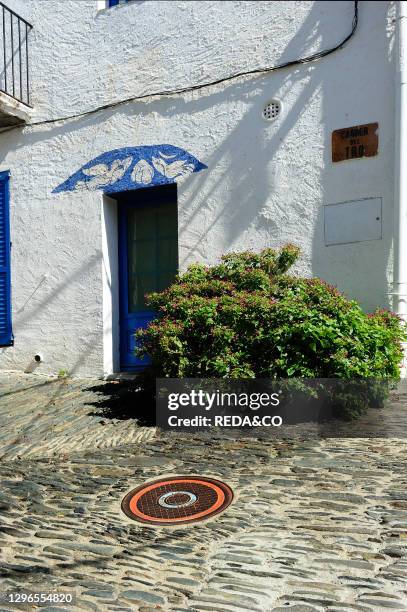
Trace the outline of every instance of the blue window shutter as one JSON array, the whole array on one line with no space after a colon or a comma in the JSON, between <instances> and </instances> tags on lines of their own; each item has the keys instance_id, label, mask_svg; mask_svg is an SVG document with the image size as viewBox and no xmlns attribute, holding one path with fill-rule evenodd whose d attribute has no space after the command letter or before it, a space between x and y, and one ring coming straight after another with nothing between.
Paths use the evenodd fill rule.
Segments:
<instances>
[{"instance_id":1,"label":"blue window shutter","mask_svg":"<svg viewBox=\"0 0 407 612\"><path fill-rule=\"evenodd\" d=\"M9 171L0 172L0 346L9 346L13 344L13 340L11 316L11 285L10 262L10 238L9 215Z\"/></svg>"},{"instance_id":2,"label":"blue window shutter","mask_svg":"<svg viewBox=\"0 0 407 612\"><path fill-rule=\"evenodd\" d=\"M112 7L117 5L119 4L123 4L131 0L108 0L108 7Z\"/></svg>"}]
</instances>

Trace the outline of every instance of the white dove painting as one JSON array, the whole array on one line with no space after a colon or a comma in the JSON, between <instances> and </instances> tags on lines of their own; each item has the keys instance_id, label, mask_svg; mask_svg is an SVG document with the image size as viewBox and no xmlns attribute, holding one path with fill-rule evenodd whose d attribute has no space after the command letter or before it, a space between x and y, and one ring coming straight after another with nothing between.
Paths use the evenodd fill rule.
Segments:
<instances>
[{"instance_id":1,"label":"white dove painting","mask_svg":"<svg viewBox=\"0 0 407 612\"><path fill-rule=\"evenodd\" d=\"M79 181L76 185L76 189L85 188L92 189L96 189L114 184L122 178L132 162L132 157L128 157L123 160L115 160L110 167L106 164L98 164L82 170L86 177L92 177L87 181Z\"/></svg>"},{"instance_id":2,"label":"white dove painting","mask_svg":"<svg viewBox=\"0 0 407 612\"><path fill-rule=\"evenodd\" d=\"M185 150L168 144L156 145L123 148L106 152L88 162L66 180L54 189L53 193L82 190L103 190L106 194L157 185L162 185L176 182L189 175L207 168L208 167Z\"/></svg>"},{"instance_id":3,"label":"white dove painting","mask_svg":"<svg viewBox=\"0 0 407 612\"><path fill-rule=\"evenodd\" d=\"M194 172L194 165L183 160L167 161L162 158L152 157L152 162L154 167L158 172L162 174L168 178L176 180L178 178L185 176Z\"/></svg>"}]
</instances>

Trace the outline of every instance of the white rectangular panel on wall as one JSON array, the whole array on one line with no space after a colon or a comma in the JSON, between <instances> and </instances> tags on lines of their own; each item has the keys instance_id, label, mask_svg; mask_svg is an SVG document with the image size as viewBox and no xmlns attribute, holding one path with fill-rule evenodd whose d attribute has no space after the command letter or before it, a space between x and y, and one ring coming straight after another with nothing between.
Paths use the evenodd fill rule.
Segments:
<instances>
[{"instance_id":1,"label":"white rectangular panel on wall","mask_svg":"<svg viewBox=\"0 0 407 612\"><path fill-rule=\"evenodd\" d=\"M365 241L378 240L382 239L382 198L369 198L365 199L326 205L324 207L324 234L326 246L353 243Z\"/></svg>"}]
</instances>

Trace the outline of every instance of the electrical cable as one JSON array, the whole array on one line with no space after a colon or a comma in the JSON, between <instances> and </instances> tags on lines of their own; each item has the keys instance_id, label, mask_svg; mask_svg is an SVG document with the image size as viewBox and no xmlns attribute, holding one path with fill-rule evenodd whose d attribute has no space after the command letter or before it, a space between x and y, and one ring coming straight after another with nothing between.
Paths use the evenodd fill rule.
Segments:
<instances>
[{"instance_id":1,"label":"electrical cable","mask_svg":"<svg viewBox=\"0 0 407 612\"><path fill-rule=\"evenodd\" d=\"M25 125L12 126L1 131L1 133L18 128L45 125L74 119L87 116L132 102L140 101L149 98L153 98L168 97L203 89L220 84L229 82L245 76L265 74L271 72L294 66L308 63L316 61L331 54L340 49L352 38L356 31L358 26L358 0L354 0L354 13L351 30L347 36L338 44L331 48L317 52L309 56L285 62L274 66L254 69L247 71L243 71L212 81L177 89L160 91L131 97L121 100L96 107L94 109L71 115L29 123Z\"/></svg>"}]
</instances>

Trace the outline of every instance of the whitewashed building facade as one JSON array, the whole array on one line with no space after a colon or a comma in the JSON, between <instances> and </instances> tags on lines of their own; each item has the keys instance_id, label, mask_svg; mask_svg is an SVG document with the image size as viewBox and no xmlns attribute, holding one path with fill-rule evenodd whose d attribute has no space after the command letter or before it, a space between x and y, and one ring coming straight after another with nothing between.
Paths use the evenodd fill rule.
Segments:
<instances>
[{"instance_id":1,"label":"whitewashed building facade","mask_svg":"<svg viewBox=\"0 0 407 612\"><path fill-rule=\"evenodd\" d=\"M214 263L224 251L262 248L292 242L303 248L297 272L322 277L362 303L364 309L393 308L395 248L397 241L397 95L397 3L361 1L356 30L343 47L314 61L228 80L230 76L301 59L336 46L349 35L355 22L354 1L211 1L7 0L0 29L6 39L0 46L1 93L0 178L4 217L2 239L4 290L0 298L3 320L0 369L55 374L62 370L78 376L104 376L141 365L133 356L132 331L149 320L143 304L144 291L166 286L176 271L195 261ZM376 124L377 149L369 156L349 150L345 161L333 161L332 134L335 130ZM216 81L221 82L183 93L167 93Z\"/></svg>"}]
</instances>

